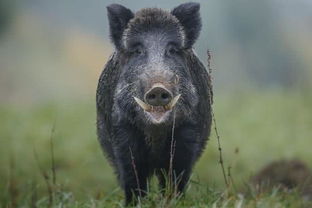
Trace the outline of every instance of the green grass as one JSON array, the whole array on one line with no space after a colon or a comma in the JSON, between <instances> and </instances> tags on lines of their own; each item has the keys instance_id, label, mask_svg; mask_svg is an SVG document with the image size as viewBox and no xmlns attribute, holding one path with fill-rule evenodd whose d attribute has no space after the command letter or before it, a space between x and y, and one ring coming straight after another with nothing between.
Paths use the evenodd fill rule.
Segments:
<instances>
[{"instance_id":1,"label":"green grass","mask_svg":"<svg viewBox=\"0 0 312 208\"><path fill-rule=\"evenodd\" d=\"M103 156L97 141L95 127L95 104L91 97L90 102L74 100L24 106L20 104L0 106L0 207L30 207L35 205L39 207L49 207L49 200L46 181L50 181L53 194L53 207L122 207L123 201L122 191L119 189L112 170ZM231 165L231 173L236 189L240 190L253 174L264 165L274 160L285 158L298 158L306 162L311 168L312 107L312 95L293 92L271 91L272 92L250 93L233 92L227 95L216 95L214 107L217 123L222 145L226 169ZM303 207L305 202L295 193L286 193L276 190L266 193L258 194L252 191L243 195L233 189L226 190L224 184L222 173L218 160L218 153L216 137L213 131L204 154L196 166L186 196L182 198L169 199L160 195L153 180L149 196L142 200L141 207ZM51 170L50 140L53 124L56 128L52 135L54 146L56 177L56 185L52 185ZM49 178L45 181L40 168ZM38 157L34 158L35 152Z\"/></svg>"}]
</instances>

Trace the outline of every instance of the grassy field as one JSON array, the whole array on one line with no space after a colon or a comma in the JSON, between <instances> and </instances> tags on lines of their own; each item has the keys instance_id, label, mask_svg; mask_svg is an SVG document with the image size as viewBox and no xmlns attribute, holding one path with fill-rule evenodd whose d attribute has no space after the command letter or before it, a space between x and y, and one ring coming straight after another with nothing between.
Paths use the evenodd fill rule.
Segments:
<instances>
[{"instance_id":1,"label":"grassy field","mask_svg":"<svg viewBox=\"0 0 312 208\"><path fill-rule=\"evenodd\" d=\"M103 156L97 141L95 127L95 100L91 98L87 101L74 100L68 101L60 101L23 106L22 103L13 105L0 104L0 207L123 207L123 197L111 169ZM231 166L231 174L235 186L230 189L225 188L221 169L218 163L219 158L215 133L212 133L204 155L196 165L186 196L182 198L169 199L160 195L153 180L149 196L143 200L139 207L297 207L310 206L295 193L284 193L275 189L267 193L258 194L251 191L247 194L239 194L241 189L258 169L269 162L283 158L299 158L312 167L311 153L312 117L312 95L308 93L272 91L257 93L252 92L246 93L236 92L226 95L216 95L214 107L217 123L222 145L226 169ZM51 141L53 141L55 172L55 182L51 171Z\"/></svg>"}]
</instances>

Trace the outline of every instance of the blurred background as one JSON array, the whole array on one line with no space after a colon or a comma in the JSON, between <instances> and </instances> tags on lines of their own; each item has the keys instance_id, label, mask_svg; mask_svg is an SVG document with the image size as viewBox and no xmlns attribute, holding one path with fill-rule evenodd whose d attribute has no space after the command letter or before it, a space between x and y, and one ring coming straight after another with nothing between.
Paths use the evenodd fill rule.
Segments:
<instances>
[{"instance_id":1,"label":"blurred background","mask_svg":"<svg viewBox=\"0 0 312 208\"><path fill-rule=\"evenodd\" d=\"M0 0L0 178L0 188L8 187L13 180L18 192L35 183L40 187L43 183L38 166L48 170L50 163L50 138L53 137L58 182L77 194L83 196L108 194L114 188L118 187L111 169L104 158L97 142L95 127L95 94L98 78L113 49L109 39L106 6L111 3L119 3L130 8L134 11L144 7L157 7L170 9L186 1L170 0L137 0L133 1L109 0L53 0ZM238 184L243 184L259 168L270 161L283 158L300 158L312 167L311 142L312 124L312 0L268 0L256 1L236 0L228 1L210 0L201 2L202 31L195 47L200 58L206 65L206 50L210 49L213 55L212 64L214 81L215 99L214 109L222 142L226 166L231 166L233 176ZM218 164L218 155L214 132L204 155L196 166L193 179L217 187L223 187L221 170Z\"/></svg>"}]
</instances>

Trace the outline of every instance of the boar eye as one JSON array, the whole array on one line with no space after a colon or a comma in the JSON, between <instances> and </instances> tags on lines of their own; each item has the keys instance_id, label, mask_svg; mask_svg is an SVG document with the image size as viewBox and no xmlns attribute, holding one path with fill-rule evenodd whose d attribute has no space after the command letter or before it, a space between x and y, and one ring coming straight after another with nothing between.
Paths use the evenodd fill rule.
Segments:
<instances>
[{"instance_id":1,"label":"boar eye","mask_svg":"<svg viewBox=\"0 0 312 208\"><path fill-rule=\"evenodd\" d=\"M143 53L142 49L140 48L136 48L134 52L134 53L139 55Z\"/></svg>"},{"instance_id":2,"label":"boar eye","mask_svg":"<svg viewBox=\"0 0 312 208\"><path fill-rule=\"evenodd\" d=\"M138 43L139 44L136 44L132 46L131 46L130 50L129 50L131 54L135 55L139 55L143 54L144 50L143 51L143 46L142 45Z\"/></svg>"},{"instance_id":3,"label":"boar eye","mask_svg":"<svg viewBox=\"0 0 312 208\"><path fill-rule=\"evenodd\" d=\"M180 52L180 49L174 44L169 44L167 50L167 55L174 55Z\"/></svg>"}]
</instances>

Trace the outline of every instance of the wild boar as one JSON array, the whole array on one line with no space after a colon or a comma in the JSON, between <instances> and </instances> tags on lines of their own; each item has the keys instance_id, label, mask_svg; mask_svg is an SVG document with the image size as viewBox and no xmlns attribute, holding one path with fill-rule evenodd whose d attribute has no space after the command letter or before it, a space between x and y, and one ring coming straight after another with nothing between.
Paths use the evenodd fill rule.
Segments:
<instances>
[{"instance_id":1,"label":"wild boar","mask_svg":"<svg viewBox=\"0 0 312 208\"><path fill-rule=\"evenodd\" d=\"M178 192L182 193L189 179L192 168L204 149L210 133L211 123L211 112L212 90L210 75L203 64L195 54L192 47L199 35L201 28L200 7L199 3L185 3L169 11L156 8L150 8L142 9L135 13L121 5L113 4L107 7L110 30L110 38L115 47L115 51L104 68L99 80L96 97L97 111L97 132L100 143L108 159L114 168L121 186L125 193L127 204L146 194L148 179L155 173L159 180L160 188L165 189L167 181L172 181Z\"/></svg>"}]
</instances>

